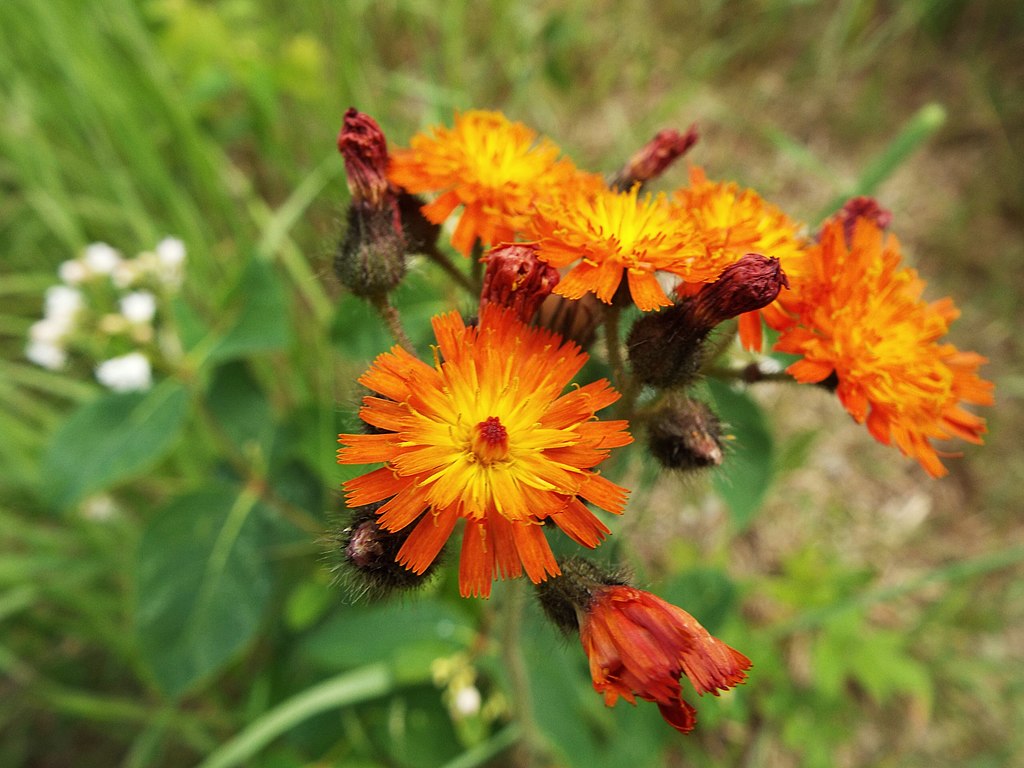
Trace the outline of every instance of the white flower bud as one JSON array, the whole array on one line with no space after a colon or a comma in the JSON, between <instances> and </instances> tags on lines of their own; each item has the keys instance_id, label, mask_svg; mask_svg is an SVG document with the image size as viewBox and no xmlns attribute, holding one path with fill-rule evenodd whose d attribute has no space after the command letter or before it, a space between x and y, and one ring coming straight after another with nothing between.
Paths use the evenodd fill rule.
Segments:
<instances>
[{"instance_id":1,"label":"white flower bud","mask_svg":"<svg viewBox=\"0 0 1024 768\"><path fill-rule=\"evenodd\" d=\"M110 359L99 364L95 370L96 379L105 386L116 392L124 392L139 391L149 389L152 384L152 373L150 363L147 357L138 351Z\"/></svg>"},{"instance_id":2,"label":"white flower bud","mask_svg":"<svg viewBox=\"0 0 1024 768\"><path fill-rule=\"evenodd\" d=\"M56 344L62 340L68 333L71 328L71 324L64 319L52 318L48 318L33 323L29 330L29 337L30 341L45 344Z\"/></svg>"},{"instance_id":3,"label":"white flower bud","mask_svg":"<svg viewBox=\"0 0 1024 768\"><path fill-rule=\"evenodd\" d=\"M86 266L95 274L110 274L122 259L118 251L105 243L93 243L86 247L83 257Z\"/></svg>"},{"instance_id":4,"label":"white flower bud","mask_svg":"<svg viewBox=\"0 0 1024 768\"><path fill-rule=\"evenodd\" d=\"M76 285L81 283L88 279L91 273L87 266L81 261L76 259L63 262L58 269L58 273L62 281L69 285Z\"/></svg>"},{"instance_id":5,"label":"white flower bud","mask_svg":"<svg viewBox=\"0 0 1024 768\"><path fill-rule=\"evenodd\" d=\"M45 318L65 323L70 325L72 319L84 305L84 300L81 292L77 289L62 285L56 285L47 289L45 296Z\"/></svg>"},{"instance_id":6,"label":"white flower bud","mask_svg":"<svg viewBox=\"0 0 1024 768\"><path fill-rule=\"evenodd\" d=\"M135 284L139 279L144 271L141 267L137 259L121 260L114 268L111 274L111 279L114 285L119 288L128 288Z\"/></svg>"},{"instance_id":7,"label":"white flower bud","mask_svg":"<svg viewBox=\"0 0 1024 768\"><path fill-rule=\"evenodd\" d=\"M166 285L174 287L180 286L183 280L186 255L184 243L179 239L167 236L156 245L156 255L159 266L159 279Z\"/></svg>"},{"instance_id":8,"label":"white flower bud","mask_svg":"<svg viewBox=\"0 0 1024 768\"><path fill-rule=\"evenodd\" d=\"M124 296L120 301L120 307L121 313L130 323L137 324L150 323L155 316L157 305L155 296L147 291L135 291Z\"/></svg>"},{"instance_id":9,"label":"white flower bud","mask_svg":"<svg viewBox=\"0 0 1024 768\"><path fill-rule=\"evenodd\" d=\"M32 341L26 346L25 353L26 358L37 365L52 370L59 370L65 365L67 357L66 352L62 347L54 343L39 341Z\"/></svg>"},{"instance_id":10,"label":"white flower bud","mask_svg":"<svg viewBox=\"0 0 1024 768\"><path fill-rule=\"evenodd\" d=\"M475 686L469 685L456 691L452 699L452 706L454 711L459 715L463 717L467 717L475 715L479 713L482 701L480 692Z\"/></svg>"}]
</instances>

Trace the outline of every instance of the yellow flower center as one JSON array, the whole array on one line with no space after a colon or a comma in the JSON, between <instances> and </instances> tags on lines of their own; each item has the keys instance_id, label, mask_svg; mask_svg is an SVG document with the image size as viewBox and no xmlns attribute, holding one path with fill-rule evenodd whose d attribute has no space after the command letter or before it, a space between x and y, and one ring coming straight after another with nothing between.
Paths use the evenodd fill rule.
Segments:
<instances>
[{"instance_id":1,"label":"yellow flower center","mask_svg":"<svg viewBox=\"0 0 1024 768\"><path fill-rule=\"evenodd\" d=\"M493 463L507 458L509 454L508 432L497 416L492 416L475 425L471 445L471 449L481 464L488 466Z\"/></svg>"}]
</instances>

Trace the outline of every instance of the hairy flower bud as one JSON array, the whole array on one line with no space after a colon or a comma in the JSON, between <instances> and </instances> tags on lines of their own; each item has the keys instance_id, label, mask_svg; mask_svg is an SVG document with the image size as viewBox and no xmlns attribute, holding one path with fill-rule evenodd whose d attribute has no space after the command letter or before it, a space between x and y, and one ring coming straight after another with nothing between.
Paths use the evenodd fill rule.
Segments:
<instances>
[{"instance_id":1,"label":"hairy flower bud","mask_svg":"<svg viewBox=\"0 0 1024 768\"><path fill-rule=\"evenodd\" d=\"M421 574L417 574L396 562L396 556L412 530L390 532L380 527L377 521L377 513L384 501L372 504L345 510L345 515L335 530L327 534L326 540L330 549L329 556L334 562L332 572L350 587L356 597L368 596L372 599L384 598L397 591L403 591L416 588L426 583L440 559L436 561Z\"/></svg>"},{"instance_id":2,"label":"hairy flower bud","mask_svg":"<svg viewBox=\"0 0 1024 768\"><path fill-rule=\"evenodd\" d=\"M384 295L398 284L405 275L405 260L408 244L403 226L398 194L387 178L388 155L385 137L377 122L351 107L346 113L338 139L338 148L344 158L349 188L352 198L347 214L347 229L334 258L334 269L340 281L355 294L362 297L376 297Z\"/></svg>"},{"instance_id":3,"label":"hairy flower bud","mask_svg":"<svg viewBox=\"0 0 1024 768\"><path fill-rule=\"evenodd\" d=\"M692 148L698 140L699 136L696 125L691 125L684 134L668 129L660 131L643 147L633 155L625 165L612 179L611 186L624 191L628 190L636 183L645 183L662 175L668 167Z\"/></svg>"},{"instance_id":4,"label":"hairy flower bud","mask_svg":"<svg viewBox=\"0 0 1024 768\"><path fill-rule=\"evenodd\" d=\"M524 323L530 323L540 305L558 283L559 275L555 268L537 258L537 248L531 244L505 244L492 249L481 259L487 265L484 277L480 303L481 311L489 302L511 308Z\"/></svg>"},{"instance_id":5,"label":"hairy flower bud","mask_svg":"<svg viewBox=\"0 0 1024 768\"><path fill-rule=\"evenodd\" d=\"M665 469L692 470L721 465L724 457L720 422L717 416L706 403L688 398L680 398L659 409L651 418L648 432L649 450Z\"/></svg>"},{"instance_id":6,"label":"hairy flower bud","mask_svg":"<svg viewBox=\"0 0 1024 768\"><path fill-rule=\"evenodd\" d=\"M715 282L704 285L693 299L695 319L710 328L728 319L763 308L774 301L783 287L790 287L781 266L779 259L754 253L748 253L727 267Z\"/></svg>"},{"instance_id":7,"label":"hairy flower bud","mask_svg":"<svg viewBox=\"0 0 1024 768\"><path fill-rule=\"evenodd\" d=\"M754 254L748 254L726 268L716 282L703 285L697 293L660 312L644 315L633 326L627 340L628 354L635 374L642 383L661 388L667 388L687 383L696 376L702 362L702 346L712 329L721 322L741 314L759 309L774 301L782 287L789 285L777 259Z\"/></svg>"},{"instance_id":8,"label":"hairy flower bud","mask_svg":"<svg viewBox=\"0 0 1024 768\"><path fill-rule=\"evenodd\" d=\"M545 614L565 635L575 634L579 628L579 618L587 609L592 599L595 590L608 585L624 585L628 583L627 576L624 572L599 565L592 561L578 557L571 557L559 563L561 574L535 586L538 599Z\"/></svg>"}]
</instances>

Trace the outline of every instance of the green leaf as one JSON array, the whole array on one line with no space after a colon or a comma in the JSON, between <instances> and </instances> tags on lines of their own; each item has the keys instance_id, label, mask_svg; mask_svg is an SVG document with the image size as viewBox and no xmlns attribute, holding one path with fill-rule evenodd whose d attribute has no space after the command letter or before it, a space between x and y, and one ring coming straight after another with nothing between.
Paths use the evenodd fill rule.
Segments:
<instances>
[{"instance_id":1,"label":"green leaf","mask_svg":"<svg viewBox=\"0 0 1024 768\"><path fill-rule=\"evenodd\" d=\"M249 367L242 361L236 361L217 367L208 390L207 403L214 418L228 439L238 447L244 455L266 462L274 436L275 430L271 408L265 393L250 372Z\"/></svg>"},{"instance_id":2,"label":"green leaf","mask_svg":"<svg viewBox=\"0 0 1024 768\"><path fill-rule=\"evenodd\" d=\"M707 382L717 412L732 438L723 468L714 475L714 487L730 509L734 526L740 531L749 525L760 508L766 491L773 477L773 441L760 406L745 392L739 392L718 381L711 380Z\"/></svg>"},{"instance_id":3,"label":"green leaf","mask_svg":"<svg viewBox=\"0 0 1024 768\"><path fill-rule=\"evenodd\" d=\"M233 326L210 354L211 360L225 360L284 347L289 343L290 337L288 302L285 287L271 265L255 259L250 261L238 285L229 298L229 306L237 306L237 316Z\"/></svg>"},{"instance_id":4,"label":"green leaf","mask_svg":"<svg viewBox=\"0 0 1024 768\"><path fill-rule=\"evenodd\" d=\"M162 690L175 698L188 690L202 677L218 670L249 642L259 627L271 590L271 572L266 558L263 526L254 510L258 505L255 495L226 486L213 486L170 501L153 519L142 535L136 569L137 605L134 628L139 648Z\"/></svg>"},{"instance_id":5,"label":"green leaf","mask_svg":"<svg viewBox=\"0 0 1024 768\"><path fill-rule=\"evenodd\" d=\"M400 662L404 659L442 656L467 648L474 638L475 632L468 616L447 603L428 597L409 603L394 603L372 606L349 606L342 609L329 621L305 638L301 646L303 653L316 664L329 669L343 669L377 661Z\"/></svg>"},{"instance_id":6,"label":"green leaf","mask_svg":"<svg viewBox=\"0 0 1024 768\"><path fill-rule=\"evenodd\" d=\"M59 508L68 508L88 495L140 474L166 455L175 442L188 414L188 392L178 383L169 379L147 393L109 394L87 403L75 411L53 435L41 463L40 474L46 499Z\"/></svg>"}]
</instances>

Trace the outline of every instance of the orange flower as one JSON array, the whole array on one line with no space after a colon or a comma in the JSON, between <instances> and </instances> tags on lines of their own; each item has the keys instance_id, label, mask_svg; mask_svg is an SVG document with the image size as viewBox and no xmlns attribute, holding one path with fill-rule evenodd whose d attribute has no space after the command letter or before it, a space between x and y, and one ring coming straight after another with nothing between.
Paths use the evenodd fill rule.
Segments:
<instances>
[{"instance_id":1,"label":"orange flower","mask_svg":"<svg viewBox=\"0 0 1024 768\"><path fill-rule=\"evenodd\" d=\"M960 407L962 402L984 405L993 404L993 385L979 377L976 371L987 359L938 342L959 313L949 298L930 304L921 301L924 284L913 269L902 268L898 240L890 235L886 240L874 220L858 218L848 245L842 219L826 222L820 242L809 250L807 270L792 280L795 327L784 331L775 349L804 356L787 369L799 382L821 382L834 375L840 400L858 423L866 423L871 435L884 444L895 443L903 454L915 458L933 478L947 473L931 440L958 437L979 445L986 421Z\"/></svg>"},{"instance_id":2,"label":"orange flower","mask_svg":"<svg viewBox=\"0 0 1024 768\"><path fill-rule=\"evenodd\" d=\"M525 125L511 122L499 112L471 111L455 116L455 128L434 127L429 135L419 134L412 139L410 149L394 151L388 175L392 181L410 192L442 192L438 198L423 208L423 215L433 223L441 223L460 205L466 206L452 238L453 247L467 256L478 238L486 246L513 239L520 216L529 210L534 199L541 191L567 183L578 173L569 159L558 160L559 148L547 139L537 140L537 134Z\"/></svg>"},{"instance_id":3,"label":"orange flower","mask_svg":"<svg viewBox=\"0 0 1024 768\"><path fill-rule=\"evenodd\" d=\"M460 562L461 594L488 596L493 578L518 577L524 569L534 584L560 572L545 538L542 523L549 519L577 543L594 548L609 531L585 505L583 499L614 514L622 511L627 491L592 471L614 448L632 442L625 421L598 422L593 415L620 396L603 380L560 394L588 358L579 348L546 331L526 327L508 310L492 304L482 309L479 327L467 327L455 312L432 320L438 343L433 367L397 347L379 357L359 381L382 397L366 396L360 417L381 434L340 436L339 464L384 462L386 466L345 483L348 504L353 507L389 499L377 512L380 526L393 532L416 525L395 559L414 573L421 573L432 563L461 517L466 519Z\"/></svg>"},{"instance_id":4,"label":"orange flower","mask_svg":"<svg viewBox=\"0 0 1024 768\"><path fill-rule=\"evenodd\" d=\"M538 257L558 268L575 264L555 288L555 292L570 299L578 299L590 291L605 303L611 303L625 272L630 293L637 307L646 311L673 304L655 278L656 270L666 270L693 281L714 280L722 270L698 260L704 252L693 227L675 215L663 196L638 198L639 184L626 192L582 185L537 204L538 215L531 219L527 235L538 242Z\"/></svg>"},{"instance_id":5,"label":"orange flower","mask_svg":"<svg viewBox=\"0 0 1024 768\"><path fill-rule=\"evenodd\" d=\"M613 706L621 696L635 705L635 696L656 703L664 719L683 734L693 729L697 713L682 697L679 677L685 673L699 695L709 692L717 696L719 692L743 683L751 663L747 657L710 635L690 614L650 593L624 585L611 585L596 588L580 625L580 637L588 659L595 690L603 694L606 706Z\"/></svg>"},{"instance_id":6,"label":"orange flower","mask_svg":"<svg viewBox=\"0 0 1024 768\"><path fill-rule=\"evenodd\" d=\"M690 170L690 186L676 191L674 198L675 207L695 224L705 248L704 257L713 280L728 266L750 252L778 258L785 273L791 278L799 276L804 268L806 241L799 233L801 227L775 206L765 201L753 189L743 189L734 182L710 182L701 168L693 166ZM773 327L778 328L786 324L786 316L779 311L778 304L785 301L785 293L777 302L762 310L745 313L739 317L740 338L746 348L760 350L762 343L761 316Z\"/></svg>"}]
</instances>

